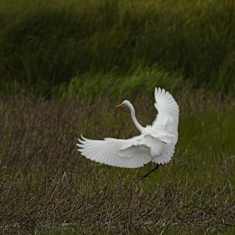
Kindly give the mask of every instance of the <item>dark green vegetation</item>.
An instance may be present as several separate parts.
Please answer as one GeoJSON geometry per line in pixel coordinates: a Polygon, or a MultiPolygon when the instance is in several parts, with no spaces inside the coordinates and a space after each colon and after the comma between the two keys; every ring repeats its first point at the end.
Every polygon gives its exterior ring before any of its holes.
{"type": "MultiPolygon", "coordinates": [[[[80,156],[75,145],[78,136],[82,133],[86,136],[96,138],[108,136],[124,138],[137,134],[129,118],[129,114],[115,110],[115,103],[111,102],[106,99],[97,100],[92,104],[84,103],[78,100],[54,101],[35,101],[25,98],[6,98],[0,102],[0,131],[1,135],[0,148],[0,186],[1,190],[0,211],[0,229],[6,234],[19,232],[31,234],[35,231],[39,234],[158,234],[214,234],[235,234],[235,147],[234,143],[235,135],[235,103],[231,101],[221,103],[220,99],[198,91],[197,93],[175,95],[181,107],[180,138],[174,158],[171,163],[161,168],[148,178],[143,181],[138,179],[153,166],[149,165],[139,169],[121,169],[97,164],[80,156]]],[[[134,103],[137,107],[137,116],[144,124],[151,123],[155,115],[153,100],[145,96],[135,99],[134,103]]]]}
{"type": "Polygon", "coordinates": [[[181,73],[184,80],[188,80],[195,87],[204,87],[227,93],[234,93],[235,89],[234,81],[235,73],[235,2],[231,0],[200,1],[196,0],[188,1],[184,0],[132,1],[123,0],[119,1],[106,0],[100,1],[75,1],[71,0],[65,1],[40,1],[24,0],[18,1],[14,0],[6,1],[1,0],[0,5],[0,88],[0,92],[4,94],[24,92],[28,93],[30,89],[36,95],[52,96],[59,87],[68,85],[72,78],[86,78],[84,74],[97,72],[105,74],[107,72],[122,75],[130,74],[140,67],[161,66],[165,71],[181,73]]]}

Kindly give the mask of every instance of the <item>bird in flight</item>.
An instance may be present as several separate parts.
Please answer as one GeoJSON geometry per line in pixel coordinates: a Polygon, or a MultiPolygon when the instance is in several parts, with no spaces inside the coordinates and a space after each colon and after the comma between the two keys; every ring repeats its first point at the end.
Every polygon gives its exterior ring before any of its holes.
{"type": "Polygon", "coordinates": [[[94,161],[112,166],[127,168],[136,168],[141,167],[150,162],[154,162],[156,165],[151,171],[144,175],[145,178],[147,176],[161,165],[168,163],[171,159],[174,153],[176,144],[178,140],[178,138],[179,106],[171,94],[163,89],[159,88],[155,88],[154,97],[155,97],[155,101],[154,105],[158,112],[157,116],[151,125],[143,126],[137,120],[134,107],[129,100],[125,100],[119,105],[117,107],[125,106],[129,109],[131,116],[133,122],[140,134],[131,138],[126,139],[106,138],[103,140],[98,140],[88,139],[81,136],[77,145],[80,153],[87,158],[94,161]]]}

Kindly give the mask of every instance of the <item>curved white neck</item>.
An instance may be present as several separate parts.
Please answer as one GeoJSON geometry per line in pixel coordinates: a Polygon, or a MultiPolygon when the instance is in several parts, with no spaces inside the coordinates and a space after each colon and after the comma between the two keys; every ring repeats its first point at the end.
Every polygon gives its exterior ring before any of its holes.
{"type": "Polygon", "coordinates": [[[129,105],[128,106],[128,107],[130,111],[132,120],[137,129],[142,133],[144,129],[144,128],[138,121],[135,115],[135,110],[132,104],[131,104],[129,105]]]}

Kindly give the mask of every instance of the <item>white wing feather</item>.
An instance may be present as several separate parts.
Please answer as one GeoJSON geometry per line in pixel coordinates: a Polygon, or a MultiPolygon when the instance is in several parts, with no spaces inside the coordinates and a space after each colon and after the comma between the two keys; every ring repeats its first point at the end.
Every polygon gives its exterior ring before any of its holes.
{"type": "Polygon", "coordinates": [[[151,157],[149,153],[149,149],[142,145],[135,145],[135,137],[133,138],[124,140],[111,138],[106,138],[103,140],[95,140],[87,139],[83,137],[83,139],[79,139],[80,144],[77,144],[82,155],[91,160],[113,166],[128,168],[134,168],[141,167],[145,164],[151,161],[151,157]],[[134,148],[127,148],[131,146],[134,148]]]}
{"type": "Polygon", "coordinates": [[[176,143],[178,139],[178,127],[179,113],[179,109],[178,105],[172,95],[168,92],[163,89],[159,88],[155,88],[155,103],[154,105],[158,112],[157,116],[152,125],[152,127],[156,132],[157,133],[164,135],[173,135],[174,137],[174,141],[172,142],[176,143]]]}
{"type": "Polygon", "coordinates": [[[161,154],[154,158],[153,162],[164,164],[162,163],[166,163],[170,161],[175,151],[175,146],[178,140],[178,132],[179,112],[179,108],[177,103],[171,94],[163,89],[159,88],[156,88],[154,93],[155,99],[155,103],[154,105],[158,112],[157,116],[153,123],[151,127],[154,136],[167,143],[164,150],[161,154]]]}

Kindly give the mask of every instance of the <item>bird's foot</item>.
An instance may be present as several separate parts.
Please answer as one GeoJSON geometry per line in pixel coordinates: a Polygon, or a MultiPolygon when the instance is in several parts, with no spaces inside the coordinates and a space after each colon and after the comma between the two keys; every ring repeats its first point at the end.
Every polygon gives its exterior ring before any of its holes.
{"type": "Polygon", "coordinates": [[[143,180],[156,170],[158,169],[160,165],[158,163],[155,167],[141,177],[141,180],[143,180]]]}

